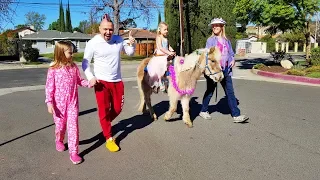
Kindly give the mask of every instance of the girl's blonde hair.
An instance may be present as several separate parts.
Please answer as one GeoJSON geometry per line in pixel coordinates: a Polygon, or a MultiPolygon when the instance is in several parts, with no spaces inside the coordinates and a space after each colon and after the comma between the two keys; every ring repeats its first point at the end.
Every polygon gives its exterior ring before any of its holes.
{"type": "Polygon", "coordinates": [[[167,26],[168,28],[168,24],[164,22],[160,22],[158,26],[157,33],[158,36],[161,35],[161,31],[159,30],[161,30],[161,26],[167,26]]]}
{"type": "Polygon", "coordinates": [[[73,66],[74,64],[72,60],[72,56],[70,59],[67,59],[65,55],[65,51],[69,50],[70,48],[73,53],[73,46],[71,42],[69,41],[60,41],[55,44],[55,46],[53,60],[53,62],[51,66],[53,68],[60,68],[62,66],[66,66],[70,65],[73,66]]]}
{"type": "MultiPolygon", "coordinates": [[[[223,25],[221,32],[222,32],[221,35],[223,38],[228,39],[225,34],[225,25],[223,25]]],[[[213,31],[212,29],[212,33],[211,37],[212,37],[216,36],[213,31]]]]}

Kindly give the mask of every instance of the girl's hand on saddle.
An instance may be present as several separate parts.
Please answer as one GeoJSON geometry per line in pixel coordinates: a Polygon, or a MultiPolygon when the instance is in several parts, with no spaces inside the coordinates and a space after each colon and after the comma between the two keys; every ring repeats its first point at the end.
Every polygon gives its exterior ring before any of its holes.
{"type": "Polygon", "coordinates": [[[169,55],[171,56],[173,56],[177,53],[173,52],[170,52],[169,55]]]}

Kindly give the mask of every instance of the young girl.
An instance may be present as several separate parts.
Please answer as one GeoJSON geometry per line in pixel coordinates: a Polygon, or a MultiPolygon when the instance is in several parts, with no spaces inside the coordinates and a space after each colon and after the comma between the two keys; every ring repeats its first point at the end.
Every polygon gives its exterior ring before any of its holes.
{"type": "MultiPolygon", "coordinates": [[[[244,115],[240,115],[240,111],[237,104],[237,100],[234,93],[233,85],[231,75],[232,77],[232,68],[235,64],[234,55],[230,41],[226,38],[225,31],[225,26],[226,22],[221,18],[216,18],[212,20],[210,24],[208,25],[212,27],[212,36],[208,39],[206,44],[206,48],[211,48],[209,47],[215,46],[219,47],[219,48],[222,53],[221,61],[220,61],[222,69],[224,74],[224,79],[220,82],[225,92],[230,110],[235,123],[239,123],[247,121],[249,118],[244,115]]],[[[208,111],[208,106],[211,98],[216,88],[217,84],[212,79],[205,75],[204,75],[206,79],[207,83],[207,89],[204,95],[203,100],[202,107],[201,111],[199,115],[205,119],[212,119],[208,111]]]]}
{"type": "Polygon", "coordinates": [[[159,86],[161,91],[165,91],[165,87],[163,83],[162,82],[162,78],[164,75],[167,69],[167,60],[168,56],[176,55],[175,54],[175,53],[171,46],[169,44],[167,39],[168,31],[168,26],[165,22],[161,22],[158,26],[156,42],[157,48],[155,51],[155,55],[149,62],[147,67],[150,79],[149,83],[153,89],[157,89],[159,86]]]}
{"type": "Polygon", "coordinates": [[[66,129],[67,127],[68,133],[68,146],[69,150],[70,158],[73,164],[78,164],[82,162],[82,158],[78,154],[79,135],[78,128],[78,114],[79,110],[78,93],[78,85],[85,87],[89,87],[89,82],[81,78],[77,65],[72,61],[73,49],[72,43],[67,41],[61,41],[56,43],[54,53],[54,59],[50,66],[48,70],[45,92],[46,94],[46,98],[45,103],[47,104],[48,112],[53,115],[53,117],[55,124],[55,136],[56,150],[60,152],[65,150],[64,142],[63,144],[66,129]]]}

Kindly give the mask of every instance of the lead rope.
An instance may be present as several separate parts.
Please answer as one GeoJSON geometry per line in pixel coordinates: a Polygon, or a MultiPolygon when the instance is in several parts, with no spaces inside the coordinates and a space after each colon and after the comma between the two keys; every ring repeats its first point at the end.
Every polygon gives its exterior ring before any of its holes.
{"type": "Polygon", "coordinates": [[[215,102],[217,102],[218,90],[218,84],[217,82],[216,89],[216,93],[215,102]]]}

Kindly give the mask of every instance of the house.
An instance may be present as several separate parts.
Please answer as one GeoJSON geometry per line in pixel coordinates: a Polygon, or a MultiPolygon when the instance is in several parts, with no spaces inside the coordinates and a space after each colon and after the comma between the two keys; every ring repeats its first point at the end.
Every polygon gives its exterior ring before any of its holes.
{"type": "Polygon", "coordinates": [[[26,40],[31,40],[32,42],[32,47],[35,48],[39,49],[40,54],[51,53],[55,52],[54,51],[55,43],[61,40],[69,40],[77,47],[77,51],[79,52],[83,52],[85,48],[86,44],[86,43],[94,36],[85,34],[78,32],[72,32],[74,33],[66,32],[62,32],[55,30],[40,30],[40,31],[30,34],[26,35],[21,39],[26,40]]]}
{"type": "Polygon", "coordinates": [[[132,29],[124,30],[120,30],[119,35],[126,41],[128,41],[129,31],[131,31],[131,35],[136,39],[137,43],[136,48],[135,55],[149,56],[149,55],[153,54],[156,47],[156,38],[157,34],[153,32],[148,31],[150,30],[135,28],[130,28],[132,29]]]}
{"type": "Polygon", "coordinates": [[[131,28],[133,29],[124,30],[120,30],[119,34],[124,40],[128,39],[129,33],[129,31],[131,31],[131,35],[135,38],[138,44],[141,43],[154,43],[157,35],[156,33],[151,32],[148,30],[136,28],[131,28]]]}
{"type": "MultiPolygon", "coordinates": [[[[254,35],[258,38],[260,38],[265,37],[263,36],[270,34],[267,31],[267,29],[270,27],[268,26],[247,26],[246,28],[246,32],[250,37],[250,35],[254,35]]],[[[283,32],[279,31],[271,37],[275,38],[278,37],[283,32]]]]}
{"type": "Polygon", "coordinates": [[[24,37],[24,36],[32,34],[36,32],[36,29],[35,31],[34,26],[29,26],[31,27],[24,27],[14,30],[17,32],[18,32],[19,37],[24,37]]]}
{"type": "Polygon", "coordinates": [[[8,31],[6,35],[7,36],[9,40],[13,40],[14,38],[23,37],[26,35],[32,34],[36,32],[36,29],[35,31],[33,26],[29,26],[31,27],[22,27],[17,29],[11,30],[8,31]],[[17,33],[18,35],[18,37],[14,37],[16,36],[17,33]]]}

